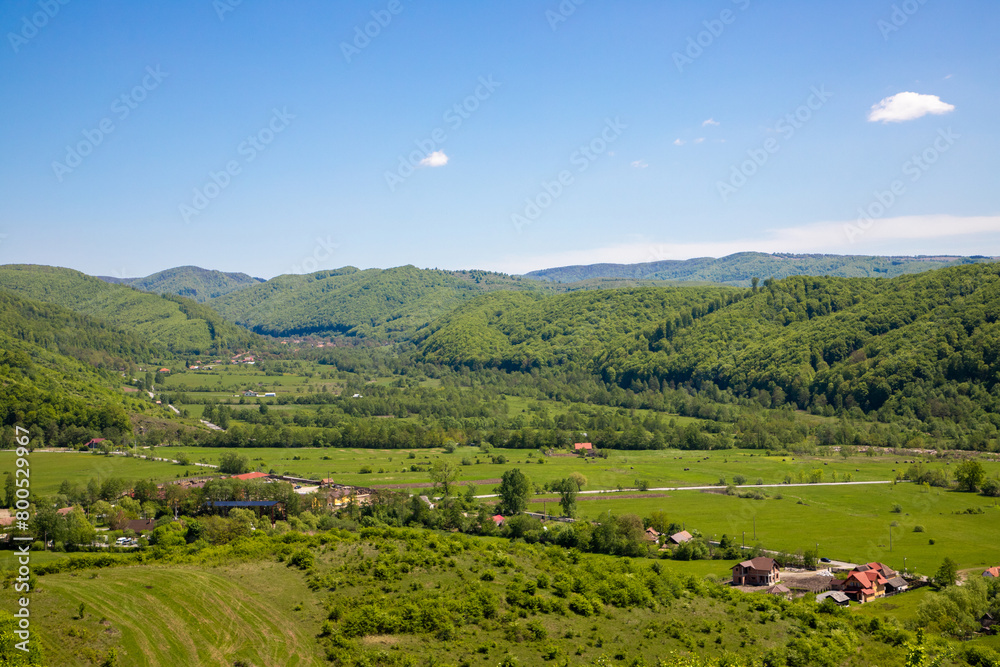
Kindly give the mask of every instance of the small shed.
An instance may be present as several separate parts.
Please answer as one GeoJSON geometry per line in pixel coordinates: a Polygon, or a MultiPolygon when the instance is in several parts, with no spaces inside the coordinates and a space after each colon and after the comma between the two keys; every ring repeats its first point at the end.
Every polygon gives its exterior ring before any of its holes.
{"type": "Polygon", "coordinates": [[[850,602],[850,598],[846,594],[841,591],[827,591],[816,596],[816,602],[821,603],[827,599],[829,599],[839,606],[848,606],[850,602]]]}

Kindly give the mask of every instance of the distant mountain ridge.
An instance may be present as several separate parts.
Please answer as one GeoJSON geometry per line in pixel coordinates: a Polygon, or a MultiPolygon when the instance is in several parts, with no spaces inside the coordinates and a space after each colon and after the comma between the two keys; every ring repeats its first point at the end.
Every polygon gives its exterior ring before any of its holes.
{"type": "Polygon", "coordinates": [[[877,256],[810,254],[773,254],[753,252],[742,252],[719,258],[706,257],[683,260],[669,260],[632,264],[612,264],[608,263],[559,267],[529,272],[524,276],[538,280],[562,283],[601,278],[644,280],[703,281],[744,287],[750,286],[752,278],[757,277],[762,281],[769,278],[780,279],[796,275],[846,277],[892,277],[963,264],[997,261],[995,257],[975,256],[877,256]]]}
{"type": "Polygon", "coordinates": [[[243,273],[229,273],[188,265],[165,270],[144,277],[130,278],[118,278],[106,276],[96,276],[101,280],[110,283],[127,285],[143,291],[158,294],[167,293],[191,299],[200,303],[254,285],[262,283],[263,279],[253,277],[243,273]]]}

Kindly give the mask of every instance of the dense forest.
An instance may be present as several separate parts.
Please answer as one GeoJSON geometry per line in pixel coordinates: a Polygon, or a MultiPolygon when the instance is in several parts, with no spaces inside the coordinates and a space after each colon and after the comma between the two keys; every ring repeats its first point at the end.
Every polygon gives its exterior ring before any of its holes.
{"type": "Polygon", "coordinates": [[[242,273],[225,273],[220,271],[208,270],[193,266],[184,266],[158,272],[142,278],[120,278],[105,276],[97,276],[102,280],[110,283],[127,285],[143,291],[158,294],[166,293],[184,297],[202,303],[211,299],[264,281],[242,273]]]}
{"type": "Polygon", "coordinates": [[[778,279],[797,275],[847,277],[891,277],[991,259],[983,257],[893,257],[810,254],[801,255],[743,252],[720,258],[705,257],[686,260],[667,260],[636,264],[601,264],[559,267],[530,272],[526,276],[546,281],[569,282],[598,278],[625,278],[645,280],[702,281],[748,287],[754,277],[778,279]]]}

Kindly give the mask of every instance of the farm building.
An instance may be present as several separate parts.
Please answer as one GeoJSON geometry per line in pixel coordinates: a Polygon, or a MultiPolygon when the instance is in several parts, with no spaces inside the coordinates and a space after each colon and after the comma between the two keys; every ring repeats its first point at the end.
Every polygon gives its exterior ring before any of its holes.
{"type": "Polygon", "coordinates": [[[839,606],[848,606],[850,602],[850,598],[846,594],[841,591],[827,591],[816,596],[816,602],[821,603],[827,599],[830,599],[839,606]]]}
{"type": "Polygon", "coordinates": [[[909,583],[903,578],[898,575],[887,580],[886,587],[886,595],[892,595],[906,591],[909,587],[909,583]]]}
{"type": "Polygon", "coordinates": [[[983,573],[982,577],[993,578],[1000,578],[1000,566],[996,566],[986,569],[983,573]]]}
{"type": "Polygon", "coordinates": [[[732,567],[733,575],[733,585],[752,586],[771,586],[777,583],[780,578],[780,569],[777,562],[773,559],[768,557],[758,557],[751,560],[744,561],[732,567]]]}
{"type": "Polygon", "coordinates": [[[668,537],[668,542],[677,545],[688,542],[694,538],[688,531],[685,530],[680,532],[673,534],[668,537]]]}
{"type": "Polygon", "coordinates": [[[105,438],[93,438],[84,445],[89,449],[94,449],[100,447],[100,443],[107,441],[105,438]]]}
{"type": "Polygon", "coordinates": [[[245,481],[257,479],[261,479],[270,477],[269,473],[259,472],[251,472],[238,475],[233,475],[231,479],[236,479],[245,481]]]}

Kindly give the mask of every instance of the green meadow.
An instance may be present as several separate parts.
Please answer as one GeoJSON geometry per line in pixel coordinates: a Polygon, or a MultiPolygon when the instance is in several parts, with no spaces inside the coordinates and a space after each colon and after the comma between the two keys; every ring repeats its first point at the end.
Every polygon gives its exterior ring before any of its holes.
{"type": "MultiPolygon", "coordinates": [[[[902,483],[882,485],[766,488],[771,497],[765,500],[746,499],[712,492],[686,491],[640,494],[602,494],[578,498],[578,516],[595,520],[606,511],[650,516],[653,511],[665,511],[669,519],[717,540],[724,534],[744,540],[748,546],[760,543],[766,548],[791,553],[819,547],[819,556],[854,562],[882,561],[897,569],[907,569],[932,576],[947,555],[957,562],[960,568],[984,567],[1000,564],[1000,509],[996,500],[972,494],[902,483]],[[893,512],[895,505],[901,506],[901,513],[893,512]]],[[[560,509],[551,495],[545,507],[552,514],[560,509]]],[[[535,499],[529,508],[541,512],[543,503],[535,499]]]]}
{"type": "MultiPolygon", "coordinates": [[[[91,478],[105,479],[111,476],[130,480],[149,479],[160,482],[171,480],[184,475],[185,469],[175,464],[117,455],[108,456],[84,452],[44,452],[36,451],[29,456],[32,489],[36,494],[47,495],[57,493],[61,482],[66,479],[84,483],[91,478]]],[[[9,450],[0,452],[0,462],[3,470],[12,470],[15,453],[9,450]]],[[[191,474],[211,474],[211,469],[190,466],[191,474]]],[[[159,448],[155,456],[161,456],[166,450],[159,448]]]]}
{"type": "MultiPolygon", "coordinates": [[[[224,453],[236,451],[248,457],[254,467],[311,478],[332,477],[341,483],[354,485],[431,484],[430,466],[440,459],[457,467],[459,482],[498,479],[510,468],[520,468],[535,483],[540,485],[561,479],[573,472],[582,473],[588,481],[584,490],[634,488],[637,480],[644,480],[652,487],[717,485],[722,479],[731,484],[741,474],[748,485],[808,482],[818,470],[822,482],[892,480],[905,471],[911,458],[903,456],[853,456],[846,459],[833,452],[825,455],[765,456],[763,452],[752,450],[691,451],[671,450],[624,451],[608,450],[608,459],[571,456],[542,456],[536,450],[496,449],[485,455],[477,447],[458,447],[450,454],[438,449],[373,450],[350,448],[246,448],[164,447],[157,450],[159,456],[174,458],[182,451],[194,461],[217,463],[224,453]],[[502,455],[507,461],[502,464],[491,462],[491,457],[502,455]],[[372,473],[363,473],[362,468],[370,468],[372,473]]],[[[984,465],[990,475],[1000,473],[1000,464],[984,461],[984,465]]],[[[930,469],[950,467],[931,459],[927,464],[930,469]]],[[[480,488],[478,493],[489,493],[488,488],[480,488]]]]}

